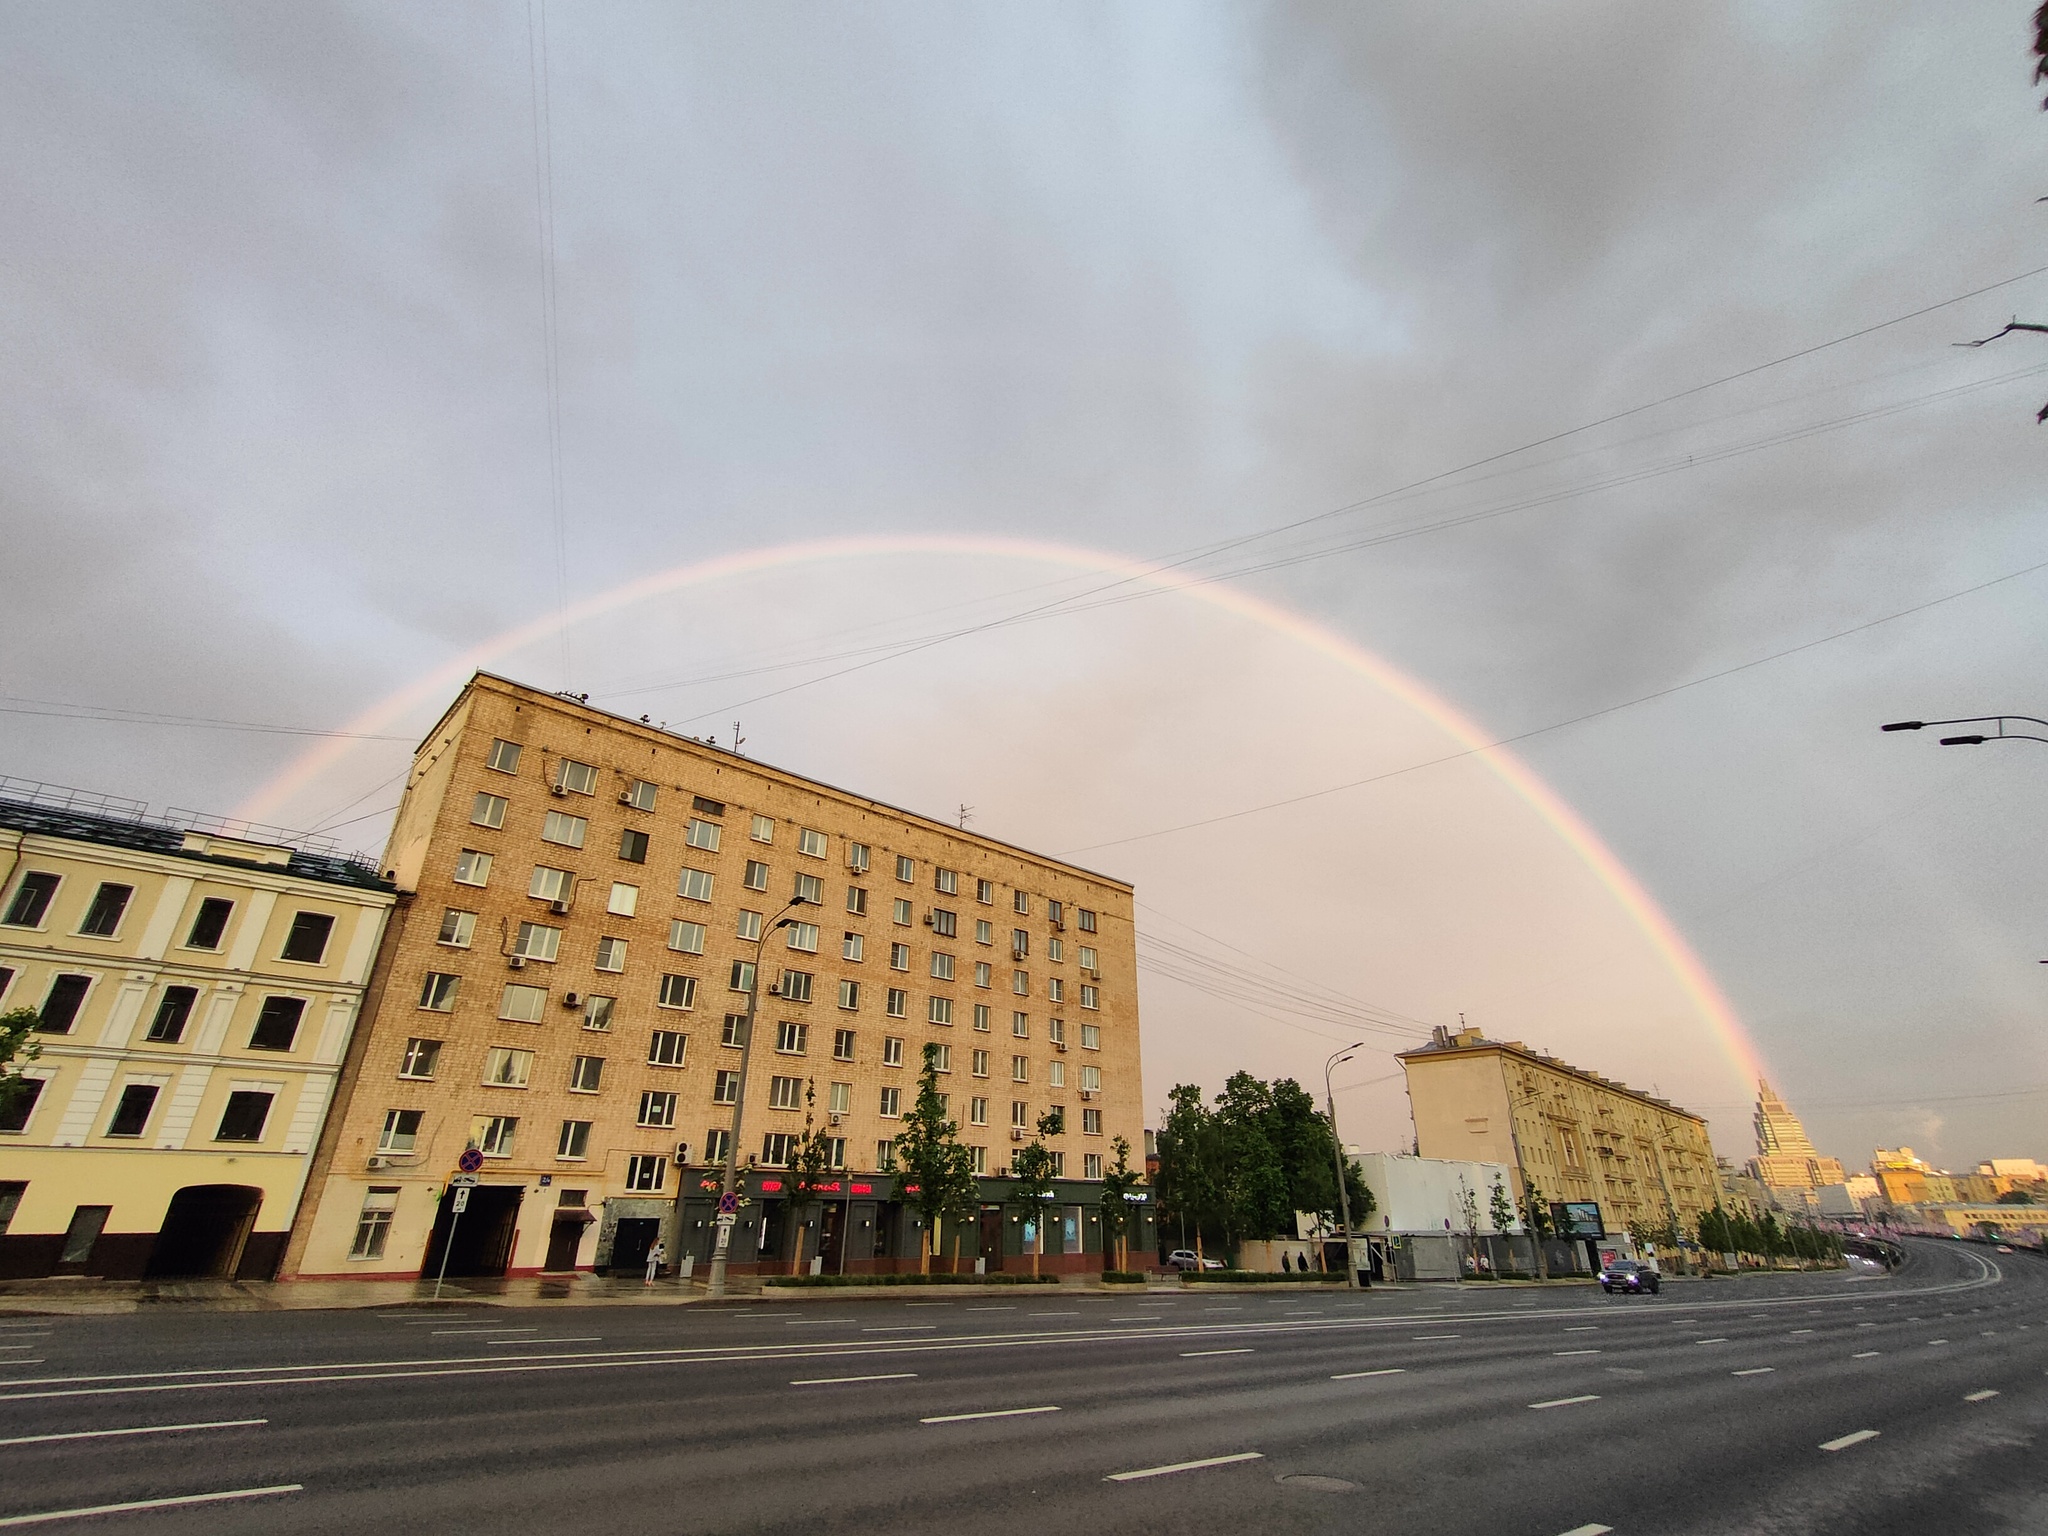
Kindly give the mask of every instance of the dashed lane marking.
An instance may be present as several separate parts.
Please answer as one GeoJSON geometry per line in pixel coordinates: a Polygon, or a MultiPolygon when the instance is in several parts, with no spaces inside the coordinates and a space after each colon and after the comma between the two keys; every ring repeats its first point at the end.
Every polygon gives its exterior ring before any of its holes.
{"type": "Polygon", "coordinates": [[[262,1426],[270,1422],[266,1417],[240,1420],[216,1421],[44,1434],[0,1439],[0,1447],[86,1439],[174,1433],[230,1428],[262,1426]]]}
{"type": "Polygon", "coordinates": [[[1182,1472],[1263,1459],[1262,1453],[1254,1452],[1238,1453],[1112,1474],[1105,1478],[1106,1481],[1125,1482],[1145,1479],[1182,1472]]]}
{"type": "Polygon", "coordinates": [[[1547,1409],[1596,1401],[1600,1400],[1599,1395],[1584,1394],[1529,1404],[1530,1409],[1547,1409]]]}
{"type": "Polygon", "coordinates": [[[1603,1524],[1589,1523],[1565,1532],[1560,1536],[1608,1536],[1615,1528],[1603,1524]]]}
{"type": "Polygon", "coordinates": [[[1233,1348],[1181,1352],[1180,1358],[1195,1358],[1212,1356],[1241,1354],[1255,1352],[1249,1347],[1233,1348]]]}
{"type": "Polygon", "coordinates": [[[1553,1357],[1587,1356],[1601,1354],[1601,1349],[1593,1348],[1553,1351],[1553,1357]]]}
{"type": "Polygon", "coordinates": [[[1694,1342],[1698,1345],[1710,1345],[1728,1342],[1729,1340],[1725,1337],[1713,1337],[1709,1338],[1699,1339],[1694,1342]]]}
{"type": "Polygon", "coordinates": [[[797,1379],[790,1382],[791,1386],[804,1386],[916,1379],[917,1373],[888,1373],[880,1374],[823,1378],[797,1379]]]}
{"type": "Polygon", "coordinates": [[[1771,1367],[1758,1367],[1731,1371],[1731,1374],[1736,1377],[1744,1377],[1760,1375],[1774,1372],[1775,1368],[1771,1367]]]}
{"type": "Polygon", "coordinates": [[[1420,1342],[1429,1341],[1443,1341],[1459,1339],[1462,1335],[1456,1334],[1412,1336],[1412,1341],[1420,1342]]]}
{"type": "Polygon", "coordinates": [[[1825,1452],[1836,1452],[1878,1437],[1880,1432],[1868,1429],[1863,1429],[1821,1444],[1818,1448],[1825,1452]]]}
{"type": "Polygon", "coordinates": [[[1351,1380],[1405,1373],[1405,1368],[1381,1368],[1377,1369],[1332,1375],[1331,1380],[1351,1380]]]}
{"type": "Polygon", "coordinates": [[[1863,1359],[1878,1357],[1882,1352],[1875,1350],[1869,1350],[1855,1353],[1849,1358],[1856,1359],[1863,1359]]]}
{"type": "Polygon", "coordinates": [[[1968,1402],[1981,1402],[1998,1396],[1999,1392],[1995,1389],[1982,1389],[1965,1395],[1963,1401],[1968,1402]]]}
{"type": "Polygon", "coordinates": [[[957,1414],[923,1417],[919,1422],[927,1425],[1018,1416],[1044,1414],[1061,1411],[1057,1405],[970,1412],[957,1414]]]}
{"type": "Polygon", "coordinates": [[[171,1508],[282,1495],[302,1491],[304,1485],[288,1484],[202,1494],[169,1497],[12,1516],[0,1519],[0,1527],[17,1527],[94,1517],[109,1514],[171,1508]]]}

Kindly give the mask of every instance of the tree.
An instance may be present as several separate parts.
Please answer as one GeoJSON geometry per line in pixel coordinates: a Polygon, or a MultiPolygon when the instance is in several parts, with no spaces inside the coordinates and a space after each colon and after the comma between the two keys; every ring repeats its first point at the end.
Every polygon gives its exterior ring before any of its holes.
{"type": "Polygon", "coordinates": [[[962,1183],[978,1194],[971,1166],[971,1153],[957,1141],[957,1124],[947,1117],[945,1101],[938,1088],[938,1045],[927,1043],[924,1048],[916,1098],[894,1143],[897,1162],[896,1198],[914,1207],[921,1215],[920,1273],[928,1273],[941,1219],[949,1215],[957,1216],[963,1204],[962,1183]]]}
{"type": "Polygon", "coordinates": [[[1127,1139],[1119,1135],[1111,1143],[1116,1161],[1105,1173],[1100,1201],[1100,1216],[1103,1233],[1104,1268],[1110,1268],[1112,1252],[1117,1257],[1114,1267],[1120,1271],[1129,1268],[1126,1239],[1131,1220],[1131,1196],[1142,1177],[1139,1171],[1130,1168],[1128,1160],[1131,1148],[1127,1139]]]}
{"type": "Polygon", "coordinates": [[[1196,1253],[1203,1253],[1203,1227],[1221,1208],[1222,1176],[1216,1127],[1199,1085],[1179,1084],[1169,1094],[1170,1107],[1156,1141],[1160,1167],[1156,1185],[1162,1216],[1193,1227],[1196,1253]]]}
{"type": "Polygon", "coordinates": [[[2015,1187],[1997,1195],[1995,1203],[2006,1205],[2030,1205],[2036,1203],[2032,1194],[2026,1189],[2015,1187]]]}
{"type": "Polygon", "coordinates": [[[1500,1175],[1495,1174],[1489,1197],[1489,1213],[1492,1224],[1497,1233],[1506,1235],[1516,1221],[1516,1211],[1500,1175]]]}
{"type": "Polygon", "coordinates": [[[1476,1273],[1477,1267],[1477,1240],[1479,1223],[1478,1202],[1476,1193],[1461,1174],[1458,1180],[1459,1195],[1458,1202],[1468,1241],[1468,1261],[1476,1273]]]}
{"type": "Polygon", "coordinates": [[[784,1197],[787,1202],[791,1243],[791,1276],[799,1273],[803,1257],[804,1216],[816,1201],[831,1166],[831,1138],[814,1128],[815,1078],[806,1080],[806,1119],[783,1175],[784,1197]]]}
{"type": "Polygon", "coordinates": [[[1222,1208],[1228,1241],[1241,1236],[1264,1239],[1282,1233],[1292,1235],[1295,1206],[1289,1177],[1273,1132],[1278,1129],[1272,1088],[1243,1071],[1233,1074],[1216,1100],[1215,1123],[1222,1167],[1222,1208]]]}
{"type": "Polygon", "coordinates": [[[4,1109],[19,1095],[27,1091],[20,1065],[38,1059],[41,1053],[41,1044],[32,1037],[40,1022],[38,1009],[23,1007],[0,1014],[0,1109],[4,1109]]]}
{"type": "Polygon", "coordinates": [[[1019,1208],[1035,1237],[1032,1247],[1033,1276],[1038,1277],[1040,1256],[1045,1246],[1045,1219],[1056,1197],[1052,1179],[1053,1154],[1044,1146],[1044,1138],[1064,1133],[1064,1123],[1061,1114],[1050,1111],[1037,1119],[1035,1139],[1013,1155],[1011,1165],[1013,1182],[1009,1201],[1019,1208]]]}

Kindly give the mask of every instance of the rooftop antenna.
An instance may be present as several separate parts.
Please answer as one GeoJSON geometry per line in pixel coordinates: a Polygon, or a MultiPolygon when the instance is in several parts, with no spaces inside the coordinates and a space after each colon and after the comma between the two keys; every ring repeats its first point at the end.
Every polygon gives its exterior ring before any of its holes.
{"type": "Polygon", "coordinates": [[[964,830],[973,816],[973,808],[961,802],[958,809],[958,826],[964,830]]]}
{"type": "Polygon", "coordinates": [[[736,755],[740,755],[740,749],[747,739],[740,733],[740,721],[736,718],[733,729],[733,743],[732,750],[736,755]]]}

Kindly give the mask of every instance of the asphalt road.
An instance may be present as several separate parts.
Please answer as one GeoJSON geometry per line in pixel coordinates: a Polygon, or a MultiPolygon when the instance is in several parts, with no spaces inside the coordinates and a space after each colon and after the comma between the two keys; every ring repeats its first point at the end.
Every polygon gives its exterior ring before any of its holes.
{"type": "Polygon", "coordinates": [[[1448,1287],[1367,1293],[1083,1294],[1051,1287],[948,1300],[772,1300],[726,1308],[406,1308],[384,1313],[147,1314],[112,1318],[0,1318],[0,1526],[163,1533],[940,1531],[1573,1533],[2048,1533],[2048,1262],[1928,1241],[1899,1274],[1787,1276],[1669,1286],[1660,1298],[1606,1298],[1596,1290],[1448,1287]],[[149,1507],[54,1521],[56,1513],[138,1502],[149,1507]]]}

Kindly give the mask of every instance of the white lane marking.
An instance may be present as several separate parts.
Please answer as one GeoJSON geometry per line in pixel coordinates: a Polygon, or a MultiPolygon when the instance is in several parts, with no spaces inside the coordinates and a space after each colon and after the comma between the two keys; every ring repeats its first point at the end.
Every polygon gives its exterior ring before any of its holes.
{"type": "Polygon", "coordinates": [[[1115,1322],[1146,1321],[1161,1320],[1161,1315],[1157,1314],[1142,1315],[1138,1314],[1128,1314],[1124,1315],[1112,1315],[1108,1321],[1115,1322]]]}
{"type": "Polygon", "coordinates": [[[971,1312],[996,1312],[1017,1310],[1016,1306],[1012,1305],[1002,1306],[981,1306],[966,1308],[971,1312]]]}
{"type": "Polygon", "coordinates": [[[1035,1407],[984,1411],[926,1417],[919,1420],[923,1424],[936,1424],[1006,1417],[1042,1414],[1061,1411],[1058,1406],[1041,1406],[1035,1407]]]}
{"type": "Polygon", "coordinates": [[[431,1336],[474,1335],[506,1335],[518,1333],[534,1333],[539,1331],[537,1327],[467,1327],[456,1329],[437,1329],[431,1336]]]}
{"type": "Polygon", "coordinates": [[[1603,1524],[1589,1523],[1565,1532],[1560,1536],[1608,1536],[1614,1528],[1603,1524]]]}
{"type": "Polygon", "coordinates": [[[1725,1344],[1729,1341],[1725,1339],[1694,1339],[1692,1343],[1699,1344],[1725,1344]]]}
{"type": "Polygon", "coordinates": [[[1600,1400],[1598,1395],[1585,1394],[1529,1404],[1530,1409],[1546,1409],[1596,1401],[1600,1400]]]}
{"type": "MultiPolygon", "coordinates": [[[[2,1362],[0,1364],[9,1368],[41,1364],[46,1362],[43,1357],[20,1359],[2,1362]]],[[[11,1384],[5,1381],[0,1381],[0,1385],[11,1384]]]]}
{"type": "Polygon", "coordinates": [[[936,1308],[951,1307],[957,1304],[948,1300],[940,1302],[916,1303],[905,1303],[906,1309],[923,1308],[936,1308]]]}
{"type": "Polygon", "coordinates": [[[857,1318],[802,1319],[785,1322],[784,1326],[817,1326],[842,1324],[856,1322],[857,1318]]]}
{"type": "Polygon", "coordinates": [[[915,1379],[918,1373],[888,1373],[882,1374],[792,1380],[790,1384],[796,1386],[857,1383],[861,1382],[915,1379]]]}
{"type": "Polygon", "coordinates": [[[1036,1312],[1027,1315],[1034,1318],[1051,1317],[1067,1317],[1081,1315],[1077,1309],[1069,1311],[1058,1311],[1036,1312]]]}
{"type": "Polygon", "coordinates": [[[548,1345],[589,1342],[602,1342],[603,1336],[568,1336],[556,1338],[503,1339],[494,1341],[501,1346],[518,1345],[548,1345]]]}
{"type": "Polygon", "coordinates": [[[1878,1437],[1879,1431],[1865,1429],[1822,1443],[1818,1448],[1825,1452],[1835,1452],[1878,1437]]]}
{"type": "Polygon", "coordinates": [[[862,1332],[923,1331],[931,1331],[936,1329],[938,1325],[871,1325],[862,1327],[862,1332]]]}
{"type": "Polygon", "coordinates": [[[1202,1309],[1206,1312],[1233,1312],[1245,1309],[1241,1306],[1213,1306],[1202,1309]]]}
{"type": "Polygon", "coordinates": [[[1553,1357],[1561,1357],[1595,1355],[1601,1353],[1601,1349],[1593,1348],[1553,1351],[1553,1357]]]}
{"type": "Polygon", "coordinates": [[[266,1418],[246,1419],[135,1427],[116,1429],[53,1433],[0,1439],[0,1447],[85,1439],[158,1434],[265,1425],[270,1421],[266,1418]]]}
{"type": "Polygon", "coordinates": [[[1946,1338],[1937,1338],[1928,1341],[1929,1346],[1945,1345],[1951,1342],[1946,1338]]]}
{"type": "Polygon", "coordinates": [[[1758,1367],[1731,1371],[1731,1374],[1736,1377],[1744,1377],[1770,1373],[1774,1373],[1775,1367],[1758,1367]]]}
{"type": "Polygon", "coordinates": [[[1181,1352],[1180,1358],[1194,1358],[1211,1356],[1241,1354],[1254,1352],[1251,1348],[1247,1347],[1181,1352]]]}
{"type": "Polygon", "coordinates": [[[1855,1359],[1865,1359],[1879,1356],[1882,1352],[1873,1350],[1854,1353],[1850,1358],[1855,1359]]]}
{"type": "Polygon", "coordinates": [[[93,1517],[108,1514],[178,1507],[272,1496],[303,1491],[303,1485],[289,1484],[202,1494],[160,1498],[13,1516],[0,1519],[0,1527],[16,1527],[93,1517]]]}
{"type": "Polygon", "coordinates": [[[1794,1336],[1812,1334],[1815,1330],[1808,1328],[1790,1330],[1790,1336],[1794,1336]]]}
{"type": "Polygon", "coordinates": [[[1192,1470],[1262,1459],[1262,1453],[1245,1452],[1111,1474],[1104,1480],[1121,1482],[1144,1479],[1192,1470]]]}
{"type": "Polygon", "coordinates": [[[1572,1325],[1566,1327],[1563,1331],[1568,1332],[1591,1331],[1599,1331],[1599,1325],[1572,1325]]]}
{"type": "Polygon", "coordinates": [[[1405,1373],[1405,1368],[1380,1368],[1377,1369],[1333,1375],[1330,1380],[1344,1380],[1359,1379],[1405,1373]]]}
{"type": "Polygon", "coordinates": [[[1998,1396],[1999,1392],[1995,1389],[1983,1389],[1966,1395],[1963,1400],[1967,1402],[1980,1402],[1998,1396]]]}
{"type": "Polygon", "coordinates": [[[1412,1336],[1412,1340],[1417,1342],[1454,1340],[1460,1338],[1460,1334],[1444,1334],[1441,1335],[1412,1336]]]}
{"type": "Polygon", "coordinates": [[[1880,1325],[1874,1322],[1865,1321],[1856,1323],[1855,1326],[1859,1328],[1874,1328],[1880,1325]]]}

